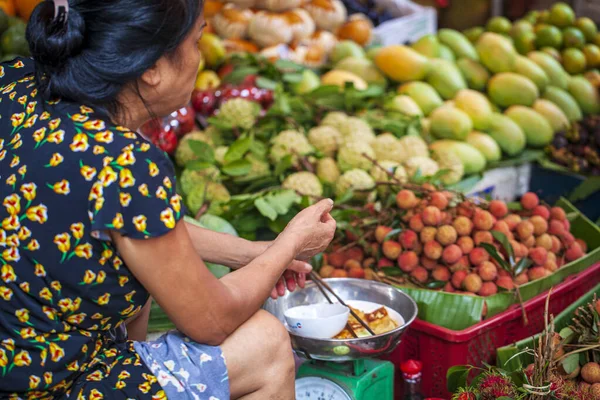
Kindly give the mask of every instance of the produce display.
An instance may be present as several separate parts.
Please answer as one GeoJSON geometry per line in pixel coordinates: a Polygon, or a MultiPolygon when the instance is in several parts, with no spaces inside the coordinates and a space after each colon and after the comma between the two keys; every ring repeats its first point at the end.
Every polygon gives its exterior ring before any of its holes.
{"type": "Polygon", "coordinates": [[[470,399],[480,399],[517,398],[525,400],[534,400],[546,398],[577,400],[600,400],[600,352],[598,348],[600,322],[600,302],[595,296],[591,302],[578,308],[570,324],[559,332],[555,331],[554,324],[550,322],[542,335],[534,339],[534,348],[526,350],[527,356],[532,357],[534,361],[522,370],[511,372],[501,368],[492,367],[485,369],[470,367],[455,367],[448,374],[459,375],[463,372],[476,371],[480,374],[467,386],[462,378],[457,382],[460,387],[452,398],[457,400],[470,399]]]}
{"type": "Polygon", "coordinates": [[[26,21],[34,7],[40,1],[26,1],[22,0],[18,1],[7,0],[0,2],[0,62],[9,61],[19,56],[30,56],[29,46],[25,37],[26,27],[26,21]]]}

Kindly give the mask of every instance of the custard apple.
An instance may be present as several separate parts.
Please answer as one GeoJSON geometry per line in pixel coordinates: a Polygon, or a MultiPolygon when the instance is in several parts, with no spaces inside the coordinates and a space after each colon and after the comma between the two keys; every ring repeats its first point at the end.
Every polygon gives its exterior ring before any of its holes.
{"type": "Polygon", "coordinates": [[[375,189],[375,182],[367,172],[361,169],[353,169],[345,172],[336,182],[336,195],[341,196],[351,190],[356,191],[362,191],[359,193],[355,193],[355,197],[360,198],[364,198],[369,197],[369,193],[361,192],[375,189]]]}
{"type": "Polygon", "coordinates": [[[337,129],[330,126],[319,126],[310,130],[308,134],[308,139],[311,145],[326,156],[334,156],[342,140],[341,134],[337,129]]]}
{"type": "Polygon", "coordinates": [[[230,147],[226,146],[220,146],[215,149],[214,153],[215,159],[220,165],[224,165],[224,158],[230,147]]]}
{"type": "Polygon", "coordinates": [[[378,161],[389,161],[397,163],[401,163],[407,159],[407,155],[404,147],[398,139],[392,133],[383,133],[385,134],[378,135],[371,145],[378,161]]]}
{"type": "Polygon", "coordinates": [[[333,158],[326,157],[318,161],[317,168],[317,175],[322,182],[332,184],[336,182],[340,175],[340,171],[338,166],[336,162],[333,158]]]}
{"type": "Polygon", "coordinates": [[[200,141],[209,144],[211,147],[213,144],[211,138],[203,132],[199,131],[194,131],[184,136],[180,141],[176,150],[175,154],[175,158],[176,164],[182,167],[186,165],[190,162],[198,159],[197,155],[193,151],[189,144],[190,141],[200,141]]]}
{"type": "Polygon", "coordinates": [[[451,152],[441,152],[433,152],[432,157],[438,164],[441,170],[447,170],[448,172],[441,176],[440,181],[445,185],[451,185],[459,182],[463,178],[464,174],[464,166],[460,158],[451,152]]]}
{"type": "Polygon", "coordinates": [[[271,172],[269,163],[265,160],[251,153],[243,157],[251,163],[251,169],[248,174],[235,178],[234,181],[238,183],[243,183],[247,182],[268,176],[271,172]]]}
{"type": "Polygon", "coordinates": [[[351,142],[342,146],[339,151],[337,157],[338,165],[343,172],[353,169],[359,169],[370,170],[372,163],[365,155],[375,160],[375,154],[371,146],[363,142],[351,142]]]}
{"type": "Polygon", "coordinates": [[[253,127],[260,113],[260,107],[257,103],[241,98],[235,98],[227,101],[220,106],[218,115],[218,119],[222,121],[230,124],[234,127],[245,129],[249,129],[253,127]]]}
{"type": "Polygon", "coordinates": [[[404,164],[404,166],[409,177],[410,178],[414,177],[419,169],[421,176],[431,176],[437,173],[439,169],[438,165],[435,161],[428,157],[416,156],[408,159],[404,164]]]}
{"type": "Polygon", "coordinates": [[[390,178],[386,171],[393,174],[396,168],[400,164],[390,161],[382,161],[377,163],[380,165],[373,165],[369,171],[370,175],[374,180],[376,182],[388,182],[390,178]]]}
{"type": "Polygon", "coordinates": [[[213,181],[217,179],[220,175],[220,171],[214,166],[209,167],[201,170],[185,169],[182,173],[179,180],[183,193],[187,195],[197,186],[204,185],[206,181],[213,181]]]}
{"type": "Polygon", "coordinates": [[[339,130],[346,143],[354,141],[359,141],[368,143],[372,143],[375,138],[375,134],[373,130],[368,123],[361,119],[356,117],[349,117],[340,125],[339,130]]]}
{"type": "Polygon", "coordinates": [[[330,126],[340,131],[340,129],[345,123],[348,117],[348,115],[342,112],[330,112],[325,116],[321,122],[321,126],[330,126]]]}
{"type": "Polygon", "coordinates": [[[298,155],[303,156],[307,155],[313,152],[314,150],[305,135],[300,132],[292,130],[287,130],[280,133],[271,140],[271,146],[270,156],[272,161],[277,164],[284,158],[289,155],[291,155],[293,164],[298,165],[298,155]]]}
{"type": "Polygon", "coordinates": [[[319,179],[316,175],[310,172],[302,171],[304,172],[298,172],[290,175],[283,181],[282,186],[283,188],[293,190],[301,195],[313,197],[321,197],[323,193],[323,188],[319,179]]]}
{"type": "Polygon", "coordinates": [[[192,214],[197,214],[198,212],[205,202],[210,202],[211,209],[209,208],[210,212],[215,215],[220,214],[220,204],[227,203],[231,198],[229,192],[225,186],[219,183],[206,181],[204,184],[194,187],[186,199],[186,203],[189,209],[192,214]]]}
{"type": "Polygon", "coordinates": [[[403,147],[407,158],[418,157],[429,157],[429,152],[427,144],[421,137],[412,135],[401,137],[399,141],[403,147]]]}
{"type": "Polygon", "coordinates": [[[204,132],[211,140],[214,146],[221,146],[225,144],[224,137],[223,133],[217,128],[213,125],[209,125],[204,131],[204,132]]]}

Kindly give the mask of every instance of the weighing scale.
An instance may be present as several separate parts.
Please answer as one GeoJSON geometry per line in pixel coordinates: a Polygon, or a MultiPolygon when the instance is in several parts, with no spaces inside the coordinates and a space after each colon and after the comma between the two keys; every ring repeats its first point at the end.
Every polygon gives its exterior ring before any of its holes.
{"type": "MultiPolygon", "coordinates": [[[[394,350],[400,342],[402,335],[417,316],[417,305],[411,298],[400,290],[379,282],[348,278],[324,279],[345,302],[356,300],[369,302],[385,306],[400,315],[404,321],[403,325],[385,334],[343,340],[306,338],[290,332],[293,349],[298,355],[306,360],[299,369],[296,378],[296,399],[301,400],[393,400],[395,372],[393,363],[375,359],[394,350]]],[[[277,317],[285,324],[284,314],[287,309],[302,305],[322,303],[327,301],[313,281],[307,283],[305,288],[285,295],[276,300],[268,300],[264,308],[277,317]]]]}

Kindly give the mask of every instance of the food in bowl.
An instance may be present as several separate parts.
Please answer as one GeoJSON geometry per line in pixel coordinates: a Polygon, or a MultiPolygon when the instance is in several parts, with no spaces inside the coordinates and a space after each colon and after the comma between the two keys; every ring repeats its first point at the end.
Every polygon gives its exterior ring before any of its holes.
{"type": "MultiPolygon", "coordinates": [[[[360,319],[366,323],[376,335],[387,333],[403,325],[404,321],[400,315],[384,306],[378,304],[367,302],[347,302],[348,306],[360,317],[360,319]]],[[[371,336],[370,334],[355,317],[349,314],[348,324],[359,338],[371,336]]],[[[333,337],[335,339],[350,339],[354,338],[347,326],[342,331],[333,337]]]]}
{"type": "Polygon", "coordinates": [[[349,308],[337,303],[332,304],[324,303],[315,304],[295,307],[288,309],[284,314],[289,330],[296,335],[318,339],[329,339],[340,333],[348,322],[349,308]]]}

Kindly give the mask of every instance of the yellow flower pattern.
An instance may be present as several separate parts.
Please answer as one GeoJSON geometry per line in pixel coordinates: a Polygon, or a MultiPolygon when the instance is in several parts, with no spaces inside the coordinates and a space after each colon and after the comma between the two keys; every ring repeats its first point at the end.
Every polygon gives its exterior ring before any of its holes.
{"type": "Polygon", "coordinates": [[[121,345],[108,339],[107,332],[141,311],[149,295],[131,273],[111,242],[103,239],[103,233],[112,229],[137,239],[159,236],[174,228],[183,215],[182,203],[176,192],[172,167],[161,151],[127,128],[115,126],[92,108],[55,99],[47,102],[38,93],[30,59],[19,59],[11,63],[0,64],[0,114],[0,129],[5,133],[0,140],[0,255],[0,301],[8,327],[0,332],[0,381],[10,381],[17,392],[6,398],[38,399],[61,398],[74,387],[73,398],[94,400],[114,398],[114,388],[127,398],[146,399],[167,399],[157,380],[135,351],[132,343],[121,345]]]}

